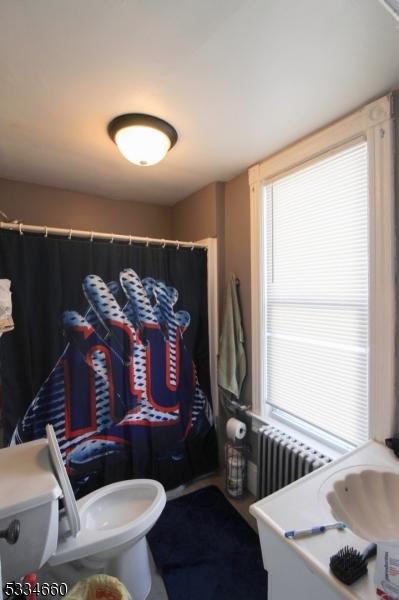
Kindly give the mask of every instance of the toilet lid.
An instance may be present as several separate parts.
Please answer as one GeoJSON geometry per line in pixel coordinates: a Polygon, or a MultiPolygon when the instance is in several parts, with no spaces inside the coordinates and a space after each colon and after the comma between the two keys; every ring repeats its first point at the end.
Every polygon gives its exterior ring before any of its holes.
{"type": "Polygon", "coordinates": [[[57,478],[63,493],[63,497],[66,516],[69,523],[72,535],[75,537],[80,530],[80,520],[76,501],[74,495],[62,458],[57,439],[52,425],[47,423],[46,431],[50,454],[57,478]]]}

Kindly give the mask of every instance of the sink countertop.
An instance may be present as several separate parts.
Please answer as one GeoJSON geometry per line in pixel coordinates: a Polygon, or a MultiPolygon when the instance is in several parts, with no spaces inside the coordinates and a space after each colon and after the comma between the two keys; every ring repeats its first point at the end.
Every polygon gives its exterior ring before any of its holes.
{"type": "Polygon", "coordinates": [[[332,575],[329,568],[329,558],[345,545],[353,546],[362,552],[370,541],[360,537],[347,528],[343,531],[330,530],[325,533],[296,540],[289,540],[283,536],[285,530],[308,528],[332,522],[336,520],[327,501],[325,488],[337,480],[342,479],[349,471],[358,472],[368,468],[399,473],[399,461],[391,450],[387,449],[383,444],[370,440],[365,444],[297,481],[250,506],[250,513],[258,520],[263,522],[277,533],[307,564],[310,568],[326,580],[327,584],[340,592],[343,598],[364,600],[376,598],[374,579],[375,558],[369,561],[368,574],[350,586],[346,586],[332,575]]]}

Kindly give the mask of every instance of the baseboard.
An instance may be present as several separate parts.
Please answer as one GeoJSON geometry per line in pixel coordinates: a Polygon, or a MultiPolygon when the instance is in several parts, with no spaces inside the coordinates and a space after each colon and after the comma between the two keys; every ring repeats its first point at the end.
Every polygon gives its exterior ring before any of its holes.
{"type": "Polygon", "coordinates": [[[248,461],[247,466],[247,487],[250,493],[256,497],[257,493],[257,466],[254,462],[250,461],[248,461]]]}
{"type": "Polygon", "coordinates": [[[183,483],[176,487],[166,491],[167,500],[170,500],[185,494],[189,488],[198,483],[202,480],[210,478],[220,476],[221,472],[218,468],[209,472],[199,476],[193,479],[183,483]]]}

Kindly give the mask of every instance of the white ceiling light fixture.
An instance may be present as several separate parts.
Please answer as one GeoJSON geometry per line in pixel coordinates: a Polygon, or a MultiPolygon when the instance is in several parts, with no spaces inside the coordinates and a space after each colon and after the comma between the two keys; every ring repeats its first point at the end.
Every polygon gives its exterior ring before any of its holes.
{"type": "Polygon", "coordinates": [[[379,0],[380,2],[386,9],[394,18],[396,20],[398,27],[399,25],[399,0],[379,0]]]}
{"type": "Polygon", "coordinates": [[[108,133],[111,139],[113,140],[124,157],[131,162],[139,166],[151,166],[161,161],[167,153],[177,142],[178,135],[174,127],[167,122],[157,117],[150,115],[138,113],[128,113],[114,118],[108,125],[108,133]]]}

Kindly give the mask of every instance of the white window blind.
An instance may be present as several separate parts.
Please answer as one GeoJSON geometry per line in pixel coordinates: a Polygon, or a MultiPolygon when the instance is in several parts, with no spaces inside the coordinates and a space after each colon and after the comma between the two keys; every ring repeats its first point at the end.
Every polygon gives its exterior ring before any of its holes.
{"type": "Polygon", "coordinates": [[[367,143],[362,142],[267,184],[264,189],[263,232],[265,319],[266,329],[264,337],[264,387],[268,403],[348,442],[357,444],[368,438],[368,194],[367,143]]]}

